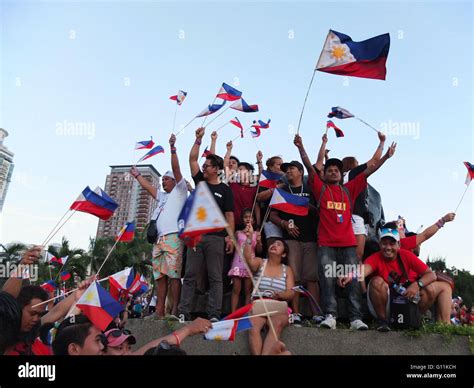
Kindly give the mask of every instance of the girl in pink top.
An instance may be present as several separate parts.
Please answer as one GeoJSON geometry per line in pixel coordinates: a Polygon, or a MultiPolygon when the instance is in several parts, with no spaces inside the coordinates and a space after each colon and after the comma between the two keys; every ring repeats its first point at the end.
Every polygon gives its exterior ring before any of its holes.
{"type": "MultiPolygon", "coordinates": [[[[242,251],[247,239],[246,234],[242,231],[236,231],[236,237],[239,245],[242,249],[240,250],[236,249],[234,255],[230,270],[228,274],[232,279],[233,286],[231,300],[231,311],[234,312],[238,306],[243,282],[245,294],[245,304],[249,304],[252,290],[252,283],[250,277],[251,276],[248,272],[244,264],[244,260],[242,253],[242,251]]],[[[251,246],[253,254],[257,253],[260,254],[262,250],[261,237],[259,232],[253,232],[251,246]]],[[[242,222],[245,226],[254,222],[251,209],[245,208],[242,213],[242,222]]]]}

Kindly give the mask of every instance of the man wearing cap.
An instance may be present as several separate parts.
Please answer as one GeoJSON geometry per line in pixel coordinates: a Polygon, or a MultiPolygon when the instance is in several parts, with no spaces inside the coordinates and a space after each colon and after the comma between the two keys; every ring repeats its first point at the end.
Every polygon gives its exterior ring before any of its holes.
{"type": "MultiPolygon", "coordinates": [[[[288,263],[295,275],[295,283],[300,284],[305,284],[308,290],[316,301],[319,301],[319,281],[317,261],[317,248],[316,239],[317,221],[314,204],[312,200],[310,187],[303,182],[304,169],[302,164],[296,160],[291,162],[282,164],[281,169],[286,175],[288,183],[281,188],[291,194],[311,199],[310,200],[309,212],[307,216],[300,216],[277,210],[271,210],[269,217],[270,221],[282,228],[284,241],[289,245],[288,263]]],[[[297,325],[301,324],[302,320],[302,316],[299,311],[299,293],[295,293],[295,296],[292,302],[293,315],[292,316],[292,322],[297,325]]],[[[317,310],[313,310],[313,316],[317,314],[317,310]]]]}
{"type": "Polygon", "coordinates": [[[169,278],[173,304],[171,314],[176,317],[178,302],[180,298],[183,244],[178,235],[177,219],[187,197],[187,184],[181,173],[175,145],[176,137],[173,133],[169,140],[171,155],[172,171],[168,171],[164,174],[162,179],[164,191],[160,191],[141,175],[135,167],[131,168],[131,173],[137,180],[142,187],[146,190],[159,202],[151,219],[156,221],[158,237],[153,249],[152,256],[153,274],[156,281],[157,299],[156,314],[162,319],[165,315],[165,303],[168,287],[169,278]]]}
{"type": "MultiPolygon", "coordinates": [[[[394,276],[398,279],[397,284],[407,285],[404,295],[408,298],[413,298],[419,294],[420,299],[418,306],[422,314],[437,302],[438,320],[450,324],[452,292],[450,285],[446,282],[438,281],[435,273],[412,252],[400,248],[400,235],[396,229],[383,228],[380,232],[379,242],[380,246],[380,251],[368,257],[362,266],[362,273],[364,277],[372,276],[368,286],[367,298],[369,309],[372,315],[378,319],[378,325],[377,330],[384,332],[391,330],[388,322],[390,303],[390,290],[394,276]]],[[[348,276],[339,280],[340,285],[344,288],[347,284],[354,283],[352,277],[348,276]]]]}
{"type": "MultiPolygon", "coordinates": [[[[313,171],[309,175],[309,183],[319,211],[318,242],[318,260],[320,267],[321,303],[326,317],[320,326],[332,329],[336,329],[337,303],[335,293],[336,279],[341,275],[337,267],[357,266],[358,262],[356,251],[357,242],[352,227],[351,219],[352,215],[353,201],[367,186],[367,177],[377,170],[395,153],[396,143],[392,143],[387,152],[382,158],[368,165],[366,170],[355,178],[344,185],[341,185],[343,165],[341,160],[332,157],[323,164],[327,140],[323,135],[323,141],[318,156],[316,166],[319,171],[324,170],[324,182],[316,173],[305,151],[301,137],[296,134],[294,142],[307,169],[313,171]]],[[[349,313],[349,318],[351,322],[351,330],[367,330],[367,325],[362,321],[361,304],[361,287],[357,282],[351,282],[347,288],[349,313]]]]}

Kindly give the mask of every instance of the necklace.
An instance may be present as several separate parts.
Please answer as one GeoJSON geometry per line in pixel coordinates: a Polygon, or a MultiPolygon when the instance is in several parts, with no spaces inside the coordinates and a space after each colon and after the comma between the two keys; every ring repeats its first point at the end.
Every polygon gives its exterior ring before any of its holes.
{"type": "MultiPolygon", "coordinates": [[[[295,194],[294,193],[292,189],[292,187],[293,186],[289,185],[288,186],[290,190],[291,194],[295,194]]],[[[301,189],[299,194],[302,194],[303,192],[303,185],[301,185],[301,189]]]]}

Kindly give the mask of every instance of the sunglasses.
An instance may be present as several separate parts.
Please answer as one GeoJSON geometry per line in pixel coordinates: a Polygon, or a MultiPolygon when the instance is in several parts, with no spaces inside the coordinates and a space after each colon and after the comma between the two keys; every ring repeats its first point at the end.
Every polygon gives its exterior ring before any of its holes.
{"type": "Polygon", "coordinates": [[[130,330],[126,329],[114,329],[114,330],[110,332],[107,336],[107,338],[112,337],[117,338],[121,336],[122,334],[126,335],[130,335],[132,334],[130,330]]]}
{"type": "Polygon", "coordinates": [[[380,231],[380,235],[387,233],[393,234],[395,235],[399,235],[398,230],[389,228],[382,228],[380,231]]]}

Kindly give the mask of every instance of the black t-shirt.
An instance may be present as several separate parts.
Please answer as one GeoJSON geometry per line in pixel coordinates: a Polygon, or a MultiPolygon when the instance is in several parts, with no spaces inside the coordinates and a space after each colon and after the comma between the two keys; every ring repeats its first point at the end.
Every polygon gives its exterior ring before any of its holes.
{"type": "MultiPolygon", "coordinates": [[[[210,191],[213,194],[217,204],[225,217],[225,212],[234,212],[234,203],[233,194],[231,188],[227,185],[223,183],[220,183],[216,185],[206,182],[210,191]]],[[[199,171],[196,175],[192,177],[194,182],[197,186],[198,182],[205,181],[202,171],[199,171]]],[[[220,232],[208,233],[209,235],[226,236],[226,230],[220,232]]]]}
{"type": "Polygon", "coordinates": [[[302,216],[292,214],[281,211],[278,211],[278,214],[281,219],[288,221],[293,220],[294,224],[299,228],[300,234],[296,239],[287,233],[286,229],[282,229],[283,237],[284,239],[295,240],[303,242],[316,242],[317,238],[317,230],[318,218],[316,215],[314,204],[315,203],[310,188],[303,182],[303,186],[291,187],[291,191],[289,185],[285,185],[282,189],[287,192],[292,194],[310,199],[310,203],[308,215],[302,216]]]}
{"type": "MultiPolygon", "coordinates": [[[[357,215],[364,218],[365,223],[368,223],[367,217],[368,195],[368,191],[366,187],[359,195],[356,199],[350,198],[353,202],[353,214],[357,215]]],[[[367,163],[358,166],[348,172],[348,181],[355,179],[358,175],[364,172],[367,168],[367,163]]]]}

